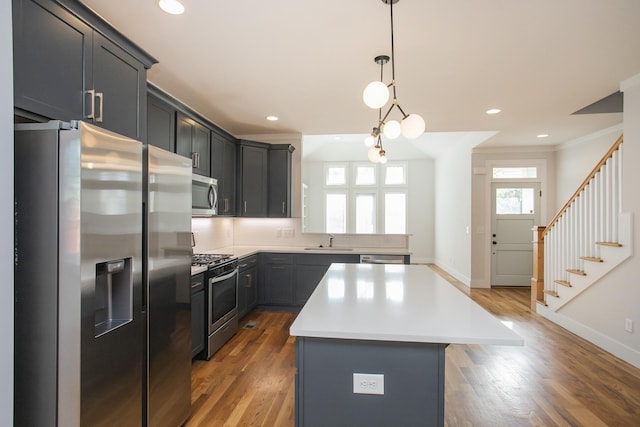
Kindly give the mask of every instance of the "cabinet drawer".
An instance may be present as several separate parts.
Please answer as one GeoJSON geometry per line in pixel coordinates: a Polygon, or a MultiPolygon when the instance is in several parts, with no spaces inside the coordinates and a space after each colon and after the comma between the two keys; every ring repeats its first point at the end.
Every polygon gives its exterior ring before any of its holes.
{"type": "Polygon", "coordinates": [[[282,254],[272,253],[268,253],[263,255],[263,259],[264,263],[269,264],[293,264],[293,254],[282,254]]]}
{"type": "Polygon", "coordinates": [[[204,289],[204,284],[205,280],[204,277],[204,273],[199,273],[199,274],[192,276],[191,277],[191,293],[197,292],[200,291],[204,289]]]}
{"type": "Polygon", "coordinates": [[[238,263],[238,267],[240,271],[243,271],[250,268],[257,266],[258,262],[258,258],[256,254],[245,258],[241,258],[238,263]]]}

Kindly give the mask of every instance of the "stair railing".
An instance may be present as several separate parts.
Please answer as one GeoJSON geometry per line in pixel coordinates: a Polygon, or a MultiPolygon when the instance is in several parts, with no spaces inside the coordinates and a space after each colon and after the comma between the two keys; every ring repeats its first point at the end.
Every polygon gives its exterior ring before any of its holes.
{"type": "Polygon", "coordinates": [[[534,242],[534,267],[531,282],[531,307],[533,311],[537,303],[545,304],[545,295],[558,295],[558,287],[569,283],[569,274],[581,274],[584,261],[581,257],[597,258],[599,254],[598,243],[606,242],[610,243],[618,241],[618,223],[621,199],[622,148],[623,136],[621,135],[602,158],[583,182],[547,226],[539,226],[533,228],[534,242]]]}

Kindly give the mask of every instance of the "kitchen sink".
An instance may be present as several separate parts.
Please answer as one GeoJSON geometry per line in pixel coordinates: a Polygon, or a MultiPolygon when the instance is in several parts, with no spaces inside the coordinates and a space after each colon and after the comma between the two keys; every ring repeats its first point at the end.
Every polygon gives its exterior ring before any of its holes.
{"type": "Polygon", "coordinates": [[[303,249],[305,250],[314,251],[351,251],[354,249],[350,248],[332,247],[307,247],[303,249]]]}

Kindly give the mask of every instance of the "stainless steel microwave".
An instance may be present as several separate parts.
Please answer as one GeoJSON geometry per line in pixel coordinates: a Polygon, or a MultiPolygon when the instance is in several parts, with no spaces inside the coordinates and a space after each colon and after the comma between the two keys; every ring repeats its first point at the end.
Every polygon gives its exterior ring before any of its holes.
{"type": "Polygon", "coordinates": [[[212,216],[217,215],[217,180],[209,177],[193,174],[192,177],[192,216],[212,216]]]}

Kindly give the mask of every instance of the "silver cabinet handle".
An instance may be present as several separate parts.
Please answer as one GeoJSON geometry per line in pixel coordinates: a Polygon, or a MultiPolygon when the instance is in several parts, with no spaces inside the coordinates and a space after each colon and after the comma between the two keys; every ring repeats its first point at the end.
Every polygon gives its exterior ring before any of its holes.
{"type": "Polygon", "coordinates": [[[285,201],[283,201],[282,204],[282,212],[284,215],[285,211],[285,201]]]}
{"type": "Polygon", "coordinates": [[[197,168],[201,167],[200,166],[200,153],[198,152],[193,152],[191,153],[192,159],[192,167],[197,168]]]}
{"type": "Polygon", "coordinates": [[[99,117],[98,115],[95,119],[95,121],[99,123],[103,122],[103,93],[99,92],[97,93],[95,93],[95,98],[99,98],[99,117]]]}
{"type": "Polygon", "coordinates": [[[247,211],[247,202],[245,199],[244,204],[244,213],[248,212],[247,211]]]}
{"type": "Polygon", "coordinates": [[[86,118],[89,119],[94,119],[95,117],[95,90],[91,89],[92,90],[87,90],[86,93],[90,95],[90,110],[86,118]]]}

